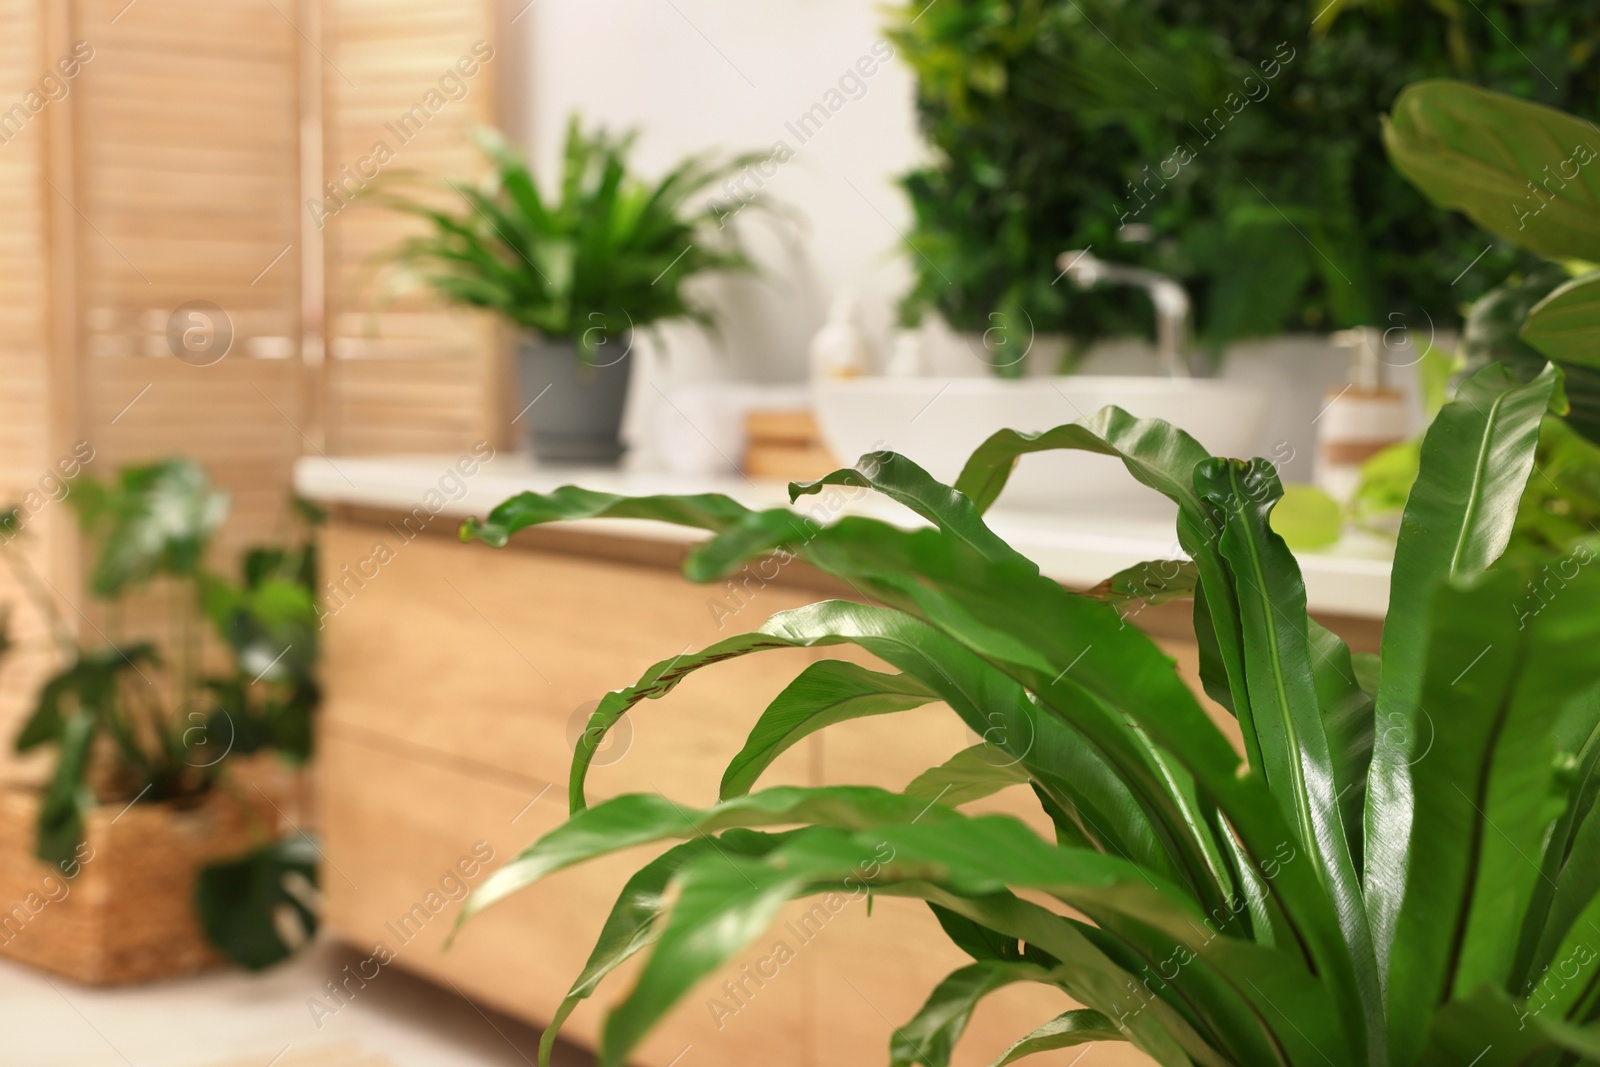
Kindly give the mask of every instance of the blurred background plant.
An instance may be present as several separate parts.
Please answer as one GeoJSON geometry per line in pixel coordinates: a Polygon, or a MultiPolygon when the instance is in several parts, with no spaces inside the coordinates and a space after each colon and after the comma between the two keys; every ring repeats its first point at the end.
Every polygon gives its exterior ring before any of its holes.
{"type": "Polygon", "coordinates": [[[1600,92],[1600,11],[1586,6],[1489,0],[1478,3],[1282,3],[1260,0],[912,0],[893,14],[890,35],[918,77],[918,118],[935,158],[902,179],[916,217],[908,237],[915,282],[900,311],[908,324],[935,310],[959,330],[982,331],[1023,313],[1038,332],[1068,334],[1078,352],[1097,337],[1149,333],[1148,309],[1134,292],[1082,292],[1057,283],[1056,255],[1075,248],[1175,275],[1195,297],[1199,340],[1215,354],[1234,339],[1365,325],[1452,331],[1470,299],[1535,261],[1504,240],[1490,246],[1467,220],[1437,212],[1387,163],[1378,115],[1413,81],[1457,77],[1592,118],[1600,92]]]}
{"type": "Polygon", "coordinates": [[[587,132],[576,115],[569,120],[559,182],[543,192],[520,153],[495,130],[478,130],[475,135],[492,168],[479,186],[450,181],[445,196],[400,191],[412,178],[384,184],[375,195],[379,204],[426,219],[430,231],[405,241],[379,259],[388,269],[382,290],[386,300],[423,288],[449,303],[488,309],[513,325],[551,339],[574,341],[581,358],[594,362],[598,346],[635,328],[682,317],[712,327],[711,314],[684,289],[690,279],[711,272],[746,272],[754,269],[724,225],[730,206],[706,202],[707,189],[767,157],[748,154],[721,161],[707,156],[689,156],[655,182],[645,180],[629,169],[636,133],[615,134],[601,127],[587,132]]]}
{"type": "MultiPolygon", "coordinates": [[[[1570,553],[1581,540],[1600,531],[1600,266],[1600,131],[1586,119],[1460,82],[1438,79],[1407,88],[1383,123],[1384,142],[1396,169],[1440,208],[1457,210],[1508,247],[1524,249],[1532,264],[1483,296],[1467,312],[1456,368],[1464,377],[1498,361],[1524,382],[1533,380],[1551,360],[1564,371],[1564,414],[1547,416],[1541,427],[1533,475],[1521,499],[1509,552],[1512,557],[1540,558],[1570,553]]],[[[1410,440],[1383,451],[1366,463],[1363,481],[1350,504],[1349,517],[1368,528],[1396,521],[1417,476],[1420,440],[1410,440]]]]}
{"type": "MultiPolygon", "coordinates": [[[[282,545],[252,547],[243,554],[236,579],[208,570],[206,558],[229,509],[227,495],[213,488],[203,469],[188,460],[173,459],[123,469],[109,482],[81,476],[71,481],[69,496],[92,554],[88,591],[104,605],[104,626],[89,624],[100,643],[80,642],[16,543],[22,518],[15,507],[0,515],[0,531],[8,535],[0,551],[51,626],[61,649],[64,665],[47,679],[14,744],[20,754],[54,747],[55,761],[41,798],[36,848],[39,859],[56,864],[71,858],[84,835],[85,817],[97,804],[187,802],[229,785],[228,766],[237,758],[270,751],[297,767],[311,756],[319,621],[315,601],[317,557],[310,530],[323,517],[316,507],[296,500],[292,531],[282,545]],[[135,597],[165,607],[168,625],[164,640],[130,639],[124,632],[125,605],[135,597]],[[207,625],[216,640],[209,648],[203,636],[207,625]]],[[[290,871],[306,882],[315,878],[303,845],[278,842],[264,827],[259,851],[203,873],[198,907],[216,946],[247,965],[262,966],[286,955],[291,947],[279,932],[278,903],[240,872],[270,871],[266,881],[279,885],[290,871]]],[[[293,895],[305,931],[314,929],[315,917],[303,894],[293,895]]]]}

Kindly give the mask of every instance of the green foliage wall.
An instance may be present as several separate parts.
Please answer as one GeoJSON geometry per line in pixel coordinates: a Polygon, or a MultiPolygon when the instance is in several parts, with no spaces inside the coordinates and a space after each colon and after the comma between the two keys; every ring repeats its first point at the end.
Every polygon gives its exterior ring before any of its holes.
{"type": "Polygon", "coordinates": [[[1061,251],[1092,246],[1098,256],[1160,269],[1183,278],[1196,298],[1200,338],[1213,349],[1235,338],[1360,325],[1458,328],[1461,308],[1524,262],[1521,252],[1489,243],[1467,220],[1435,209],[1388,165],[1378,119],[1405,85],[1427,77],[1457,77],[1591,118],[1600,113],[1600,8],[1500,0],[1339,4],[1272,0],[916,0],[895,13],[893,35],[901,55],[917,71],[919,120],[937,159],[902,179],[917,217],[910,238],[916,283],[901,310],[909,321],[935,309],[960,329],[988,329],[996,312],[1080,339],[1149,330],[1143,299],[1134,293],[1076,291],[1058,278],[1054,260],[1061,251]],[[1123,222],[1151,227],[1153,240],[1130,244],[1123,222]]]}

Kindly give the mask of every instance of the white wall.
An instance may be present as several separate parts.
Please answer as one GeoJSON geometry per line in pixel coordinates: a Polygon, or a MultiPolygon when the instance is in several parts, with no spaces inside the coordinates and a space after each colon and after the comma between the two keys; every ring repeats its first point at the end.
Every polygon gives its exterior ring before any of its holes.
{"type": "Polygon", "coordinates": [[[729,377],[765,381],[798,380],[804,376],[804,353],[834,291],[845,286],[861,291],[864,326],[886,336],[893,306],[910,279],[897,234],[907,228],[910,211],[891,178],[913,166],[924,150],[914,127],[912,78],[897,58],[877,62],[889,48],[881,33],[883,14],[874,0],[536,0],[512,25],[526,36],[526,130],[518,131],[545,174],[555,160],[568,115],[576,110],[588,121],[642,130],[636,161],[644,173],[657,174],[688,153],[713,149],[770,152],[779,141],[794,153],[762,190],[797,213],[796,225],[743,212],[739,224],[770,277],[716,286],[712,297],[724,317],[723,345],[710,347],[691,331],[674,330],[670,338],[672,378],[729,377]],[[793,124],[817,103],[834,108],[805,141],[793,124]],[[871,76],[840,79],[865,58],[871,76]]]}

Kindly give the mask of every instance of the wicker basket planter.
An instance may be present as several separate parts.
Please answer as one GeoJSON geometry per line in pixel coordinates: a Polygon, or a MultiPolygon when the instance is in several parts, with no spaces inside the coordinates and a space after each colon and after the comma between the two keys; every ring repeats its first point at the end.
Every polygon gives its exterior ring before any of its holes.
{"type": "Polygon", "coordinates": [[[196,922],[193,903],[196,873],[201,866],[248,851],[274,823],[271,807],[263,803],[267,817],[224,792],[214,791],[193,802],[104,806],[90,816],[76,869],[60,870],[38,860],[32,852],[38,794],[18,787],[0,787],[0,955],[91,985],[118,985],[186,974],[219,962],[196,922]]]}

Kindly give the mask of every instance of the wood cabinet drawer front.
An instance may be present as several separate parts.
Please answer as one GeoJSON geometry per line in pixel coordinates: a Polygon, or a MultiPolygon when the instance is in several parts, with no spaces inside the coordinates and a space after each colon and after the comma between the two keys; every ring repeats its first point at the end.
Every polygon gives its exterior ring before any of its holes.
{"type": "MultiPolygon", "coordinates": [[[[464,757],[538,779],[565,783],[573,740],[603,692],[633,684],[653,665],[759,625],[770,614],[818,599],[811,591],[770,587],[753,591],[746,608],[731,617],[708,608],[720,589],[693,585],[671,570],[515,548],[500,550],[423,536],[407,543],[382,524],[335,523],[325,532],[325,573],[350,590],[327,620],[327,717],[453,756],[464,757]],[[383,565],[362,562],[376,558],[383,544],[392,555],[383,565]],[[346,564],[355,575],[371,574],[359,584],[345,576],[346,564]]],[[[721,664],[689,676],[672,694],[642,703],[597,762],[589,787],[594,795],[650,790],[697,804],[714,802],[719,770],[738,751],[761,710],[817,653],[780,649],[721,664]]],[[[805,781],[804,760],[790,755],[767,772],[769,784],[805,781]]]]}
{"type": "MultiPolygon", "coordinates": [[[[538,790],[469,776],[367,746],[334,728],[324,732],[321,764],[329,868],[324,878],[327,923],[333,932],[365,954],[381,943],[396,956],[390,966],[401,966],[537,1025],[546,1022],[585,963],[602,923],[624,882],[652,853],[638,850],[561,872],[472,919],[448,952],[442,946],[459,910],[460,863],[493,848],[493,855],[473,884],[565,818],[565,804],[551,792],[529,806],[538,790]]],[[[771,945],[803,910],[796,904],[770,935],[705,981],[645,1043],[631,1061],[646,1067],[665,1067],[692,1045],[680,1063],[709,1067],[743,1067],[754,1062],[782,1067],[811,1067],[811,1032],[803,1024],[803,1010],[814,994],[815,953],[800,952],[780,964],[771,960],[771,945]]],[[[603,1006],[618,1001],[637,975],[637,959],[605,980],[598,994],[573,1013],[562,1031],[569,1039],[593,1047],[598,1041],[603,1006]]]]}

